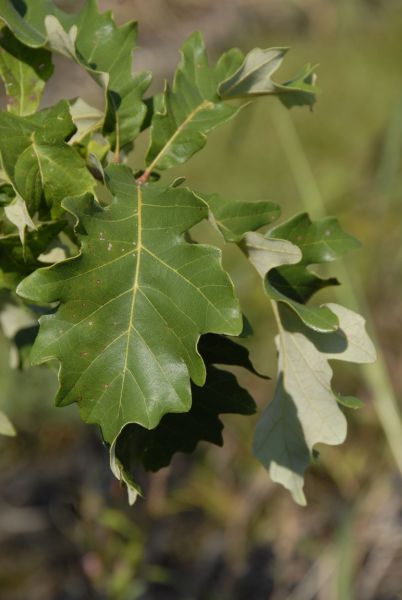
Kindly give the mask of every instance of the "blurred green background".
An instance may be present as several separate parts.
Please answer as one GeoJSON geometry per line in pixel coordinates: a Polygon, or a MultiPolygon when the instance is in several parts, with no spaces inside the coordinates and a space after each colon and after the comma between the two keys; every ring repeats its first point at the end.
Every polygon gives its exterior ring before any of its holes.
{"type": "MultiPolygon", "coordinates": [[[[320,461],[306,474],[307,509],[295,506],[286,491],[272,484],[264,471],[252,458],[250,448],[254,419],[225,418],[225,448],[200,446],[194,457],[178,455],[170,468],[144,480],[145,498],[129,509],[124,493],[108,471],[108,456],[96,429],[80,424],[75,407],[56,409],[52,407],[56,374],[45,367],[22,373],[9,369],[7,340],[0,340],[0,407],[10,415],[18,431],[17,438],[0,439],[0,599],[5,600],[283,600],[396,600],[402,598],[402,439],[397,404],[402,396],[402,243],[402,2],[396,0],[110,0],[99,4],[114,11],[117,21],[140,20],[140,36],[135,68],[151,68],[156,74],[152,90],[160,89],[177,64],[179,46],[195,28],[204,32],[212,58],[227,47],[288,46],[292,47],[279,78],[283,80],[306,62],[318,63],[318,82],[322,91],[314,111],[295,109],[289,113],[275,100],[259,100],[235,121],[210,136],[206,149],[178,171],[196,189],[244,200],[270,200],[280,203],[285,218],[306,208],[315,218],[329,213],[338,217],[344,228],[362,240],[363,248],[334,269],[346,285],[335,293],[350,307],[358,306],[370,322],[369,328],[378,339],[379,363],[363,372],[343,365],[335,369],[338,388],[365,399],[365,408],[349,414],[349,435],[345,446],[320,448],[320,461]]],[[[256,335],[248,344],[257,369],[275,376],[272,319],[257,278],[249,271],[239,252],[228,250],[225,264],[235,281],[246,313],[250,318],[256,335]]],[[[95,104],[102,101],[94,85],[76,68],[58,58],[55,78],[48,86],[45,103],[78,95],[95,104]]],[[[262,407],[272,397],[272,384],[238,372],[262,407]]],[[[131,163],[141,169],[146,136],[137,145],[131,163]]],[[[219,244],[218,237],[203,226],[194,233],[219,244]]],[[[57,2],[72,11],[83,2],[57,2]]]]}

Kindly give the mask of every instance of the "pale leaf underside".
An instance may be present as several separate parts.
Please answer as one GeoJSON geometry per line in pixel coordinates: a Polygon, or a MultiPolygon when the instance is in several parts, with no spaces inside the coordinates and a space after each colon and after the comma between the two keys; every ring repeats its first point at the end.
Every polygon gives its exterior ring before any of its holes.
{"type": "Polygon", "coordinates": [[[306,504],[303,490],[304,472],[308,465],[315,445],[321,442],[332,445],[342,443],[346,436],[346,420],[338,405],[338,398],[331,386],[332,372],[328,360],[342,360],[357,363],[367,363],[375,361],[375,351],[364,329],[364,320],[356,313],[336,304],[327,304],[330,311],[336,315],[339,321],[339,329],[333,333],[316,333],[301,323],[296,316],[284,308],[280,312],[280,333],[277,339],[277,345],[279,354],[278,381],[274,398],[266,409],[256,428],[254,443],[254,454],[267,468],[272,479],[289,489],[297,503],[306,504]]]}

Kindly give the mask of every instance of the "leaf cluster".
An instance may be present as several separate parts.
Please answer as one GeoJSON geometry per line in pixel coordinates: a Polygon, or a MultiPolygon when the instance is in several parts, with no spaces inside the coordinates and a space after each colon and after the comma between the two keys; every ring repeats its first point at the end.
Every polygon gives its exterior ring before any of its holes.
{"type": "MultiPolygon", "coordinates": [[[[12,314],[17,324],[7,335],[18,355],[17,332],[41,324],[29,357],[32,364],[59,361],[58,407],[76,402],[84,422],[97,424],[110,451],[112,472],[127,486],[130,500],[140,491],[134,477],[139,465],[153,472],[167,465],[176,452],[192,452],[200,440],[222,445],[222,414],[252,415],[256,404],[229,368],[242,367],[258,376],[240,339],[247,327],[232,281],[222,265],[220,249],[192,241],[188,231],[205,218],[219,230],[226,242],[238,245],[260,276],[268,304],[272,305],[278,328],[277,344],[279,359],[276,392],[257,425],[253,450],[273,478],[290,490],[297,502],[304,503],[303,474],[318,443],[342,443],[346,433],[341,396],[332,390],[330,359],[369,363],[375,356],[360,316],[334,303],[319,307],[309,301],[321,289],[338,283],[334,278],[321,279],[310,266],[333,261],[358,245],[333,218],[312,222],[305,213],[273,227],[281,211],[273,202],[234,201],[184,187],[182,180],[159,179],[160,172],[184,163],[205,146],[209,132],[233,118],[255,97],[276,96],[286,107],[314,105],[316,94],[314,69],[309,65],[289,81],[278,83],[273,79],[285,56],[287,48],[255,49],[245,55],[237,48],[224,53],[214,65],[209,62],[201,34],[195,32],[184,44],[172,85],[166,84],[163,92],[147,98],[151,73],[133,72],[132,61],[137,34],[136,22],[117,27],[110,13],[100,13],[95,0],[89,0],[77,14],[64,13],[49,0],[0,1],[0,75],[5,85],[8,106],[0,114],[0,281],[6,300],[0,305],[3,316],[12,314]],[[41,108],[41,95],[53,72],[52,57],[58,52],[78,64],[104,91],[104,107],[92,107],[82,98],[66,99],[49,108],[41,108]],[[143,164],[134,164],[131,152],[138,134],[149,130],[149,146],[143,164]]],[[[13,430],[0,413],[5,433],[13,430]]]]}

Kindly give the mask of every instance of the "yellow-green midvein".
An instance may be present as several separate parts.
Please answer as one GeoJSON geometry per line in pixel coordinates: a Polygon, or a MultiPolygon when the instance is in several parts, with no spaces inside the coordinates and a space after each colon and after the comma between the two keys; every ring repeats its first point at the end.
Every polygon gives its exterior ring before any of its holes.
{"type": "Polygon", "coordinates": [[[142,194],[141,185],[136,186],[137,192],[137,206],[138,210],[137,221],[137,258],[132,290],[132,297],[128,327],[127,332],[127,338],[122,382],[119,403],[118,414],[120,414],[122,406],[122,402],[124,390],[126,374],[128,369],[128,359],[130,339],[130,333],[133,326],[133,322],[135,313],[135,306],[138,288],[139,288],[139,280],[142,249],[142,194]]]}
{"type": "Polygon", "coordinates": [[[145,171],[142,176],[138,179],[138,183],[141,184],[146,183],[151,173],[157,166],[159,162],[169,148],[177,138],[187,126],[195,117],[198,113],[204,110],[212,109],[214,106],[213,102],[207,100],[203,100],[197,107],[192,110],[182,123],[181,123],[173,134],[165,144],[157,155],[145,171]]]}

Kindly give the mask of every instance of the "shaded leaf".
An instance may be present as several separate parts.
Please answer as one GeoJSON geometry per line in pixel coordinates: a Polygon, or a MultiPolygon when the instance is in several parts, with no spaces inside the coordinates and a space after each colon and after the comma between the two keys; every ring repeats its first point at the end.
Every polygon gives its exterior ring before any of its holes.
{"type": "Polygon", "coordinates": [[[187,189],[164,188],[155,183],[137,187],[131,170],[122,166],[111,166],[106,171],[108,185],[114,197],[109,206],[102,208],[88,195],[66,201],[63,207],[77,217],[77,233],[82,246],[81,254],[77,257],[35,272],[18,287],[18,294],[39,303],[60,301],[60,307],[54,315],[44,317],[32,356],[35,363],[57,358],[61,363],[58,405],[78,401],[83,420],[100,424],[106,442],[111,443],[126,424],[134,422],[148,428],[154,428],[165,413],[189,411],[191,403],[189,376],[198,385],[204,385],[206,368],[196,349],[199,334],[210,332],[238,335],[241,331],[242,321],[231,283],[220,264],[220,251],[212,247],[186,243],[184,233],[207,215],[207,207],[187,189]]]}
{"type": "Polygon", "coordinates": [[[336,331],[339,325],[337,317],[326,307],[324,306],[317,307],[317,306],[306,305],[296,301],[277,290],[274,286],[270,284],[269,274],[264,283],[265,291],[270,298],[276,302],[286,303],[290,308],[296,312],[304,324],[316,331],[321,332],[327,332],[336,331]]]}
{"type": "Polygon", "coordinates": [[[307,64],[298,75],[279,86],[278,87],[278,97],[285,107],[290,108],[294,106],[304,106],[306,105],[312,107],[316,101],[315,95],[320,91],[316,84],[315,66],[307,64]]]}
{"type": "Polygon", "coordinates": [[[265,279],[265,289],[270,298],[278,302],[284,302],[296,311],[305,324],[318,331],[333,331],[337,329],[338,323],[336,316],[326,307],[312,307],[304,305],[314,293],[330,285],[337,285],[338,281],[333,278],[323,279],[310,271],[309,267],[313,264],[322,264],[338,259],[348,252],[360,246],[357,240],[342,230],[337,220],[332,217],[328,217],[312,222],[306,212],[302,213],[265,233],[268,239],[285,239],[299,247],[302,253],[301,260],[294,265],[287,264],[270,270],[265,279]]]}

